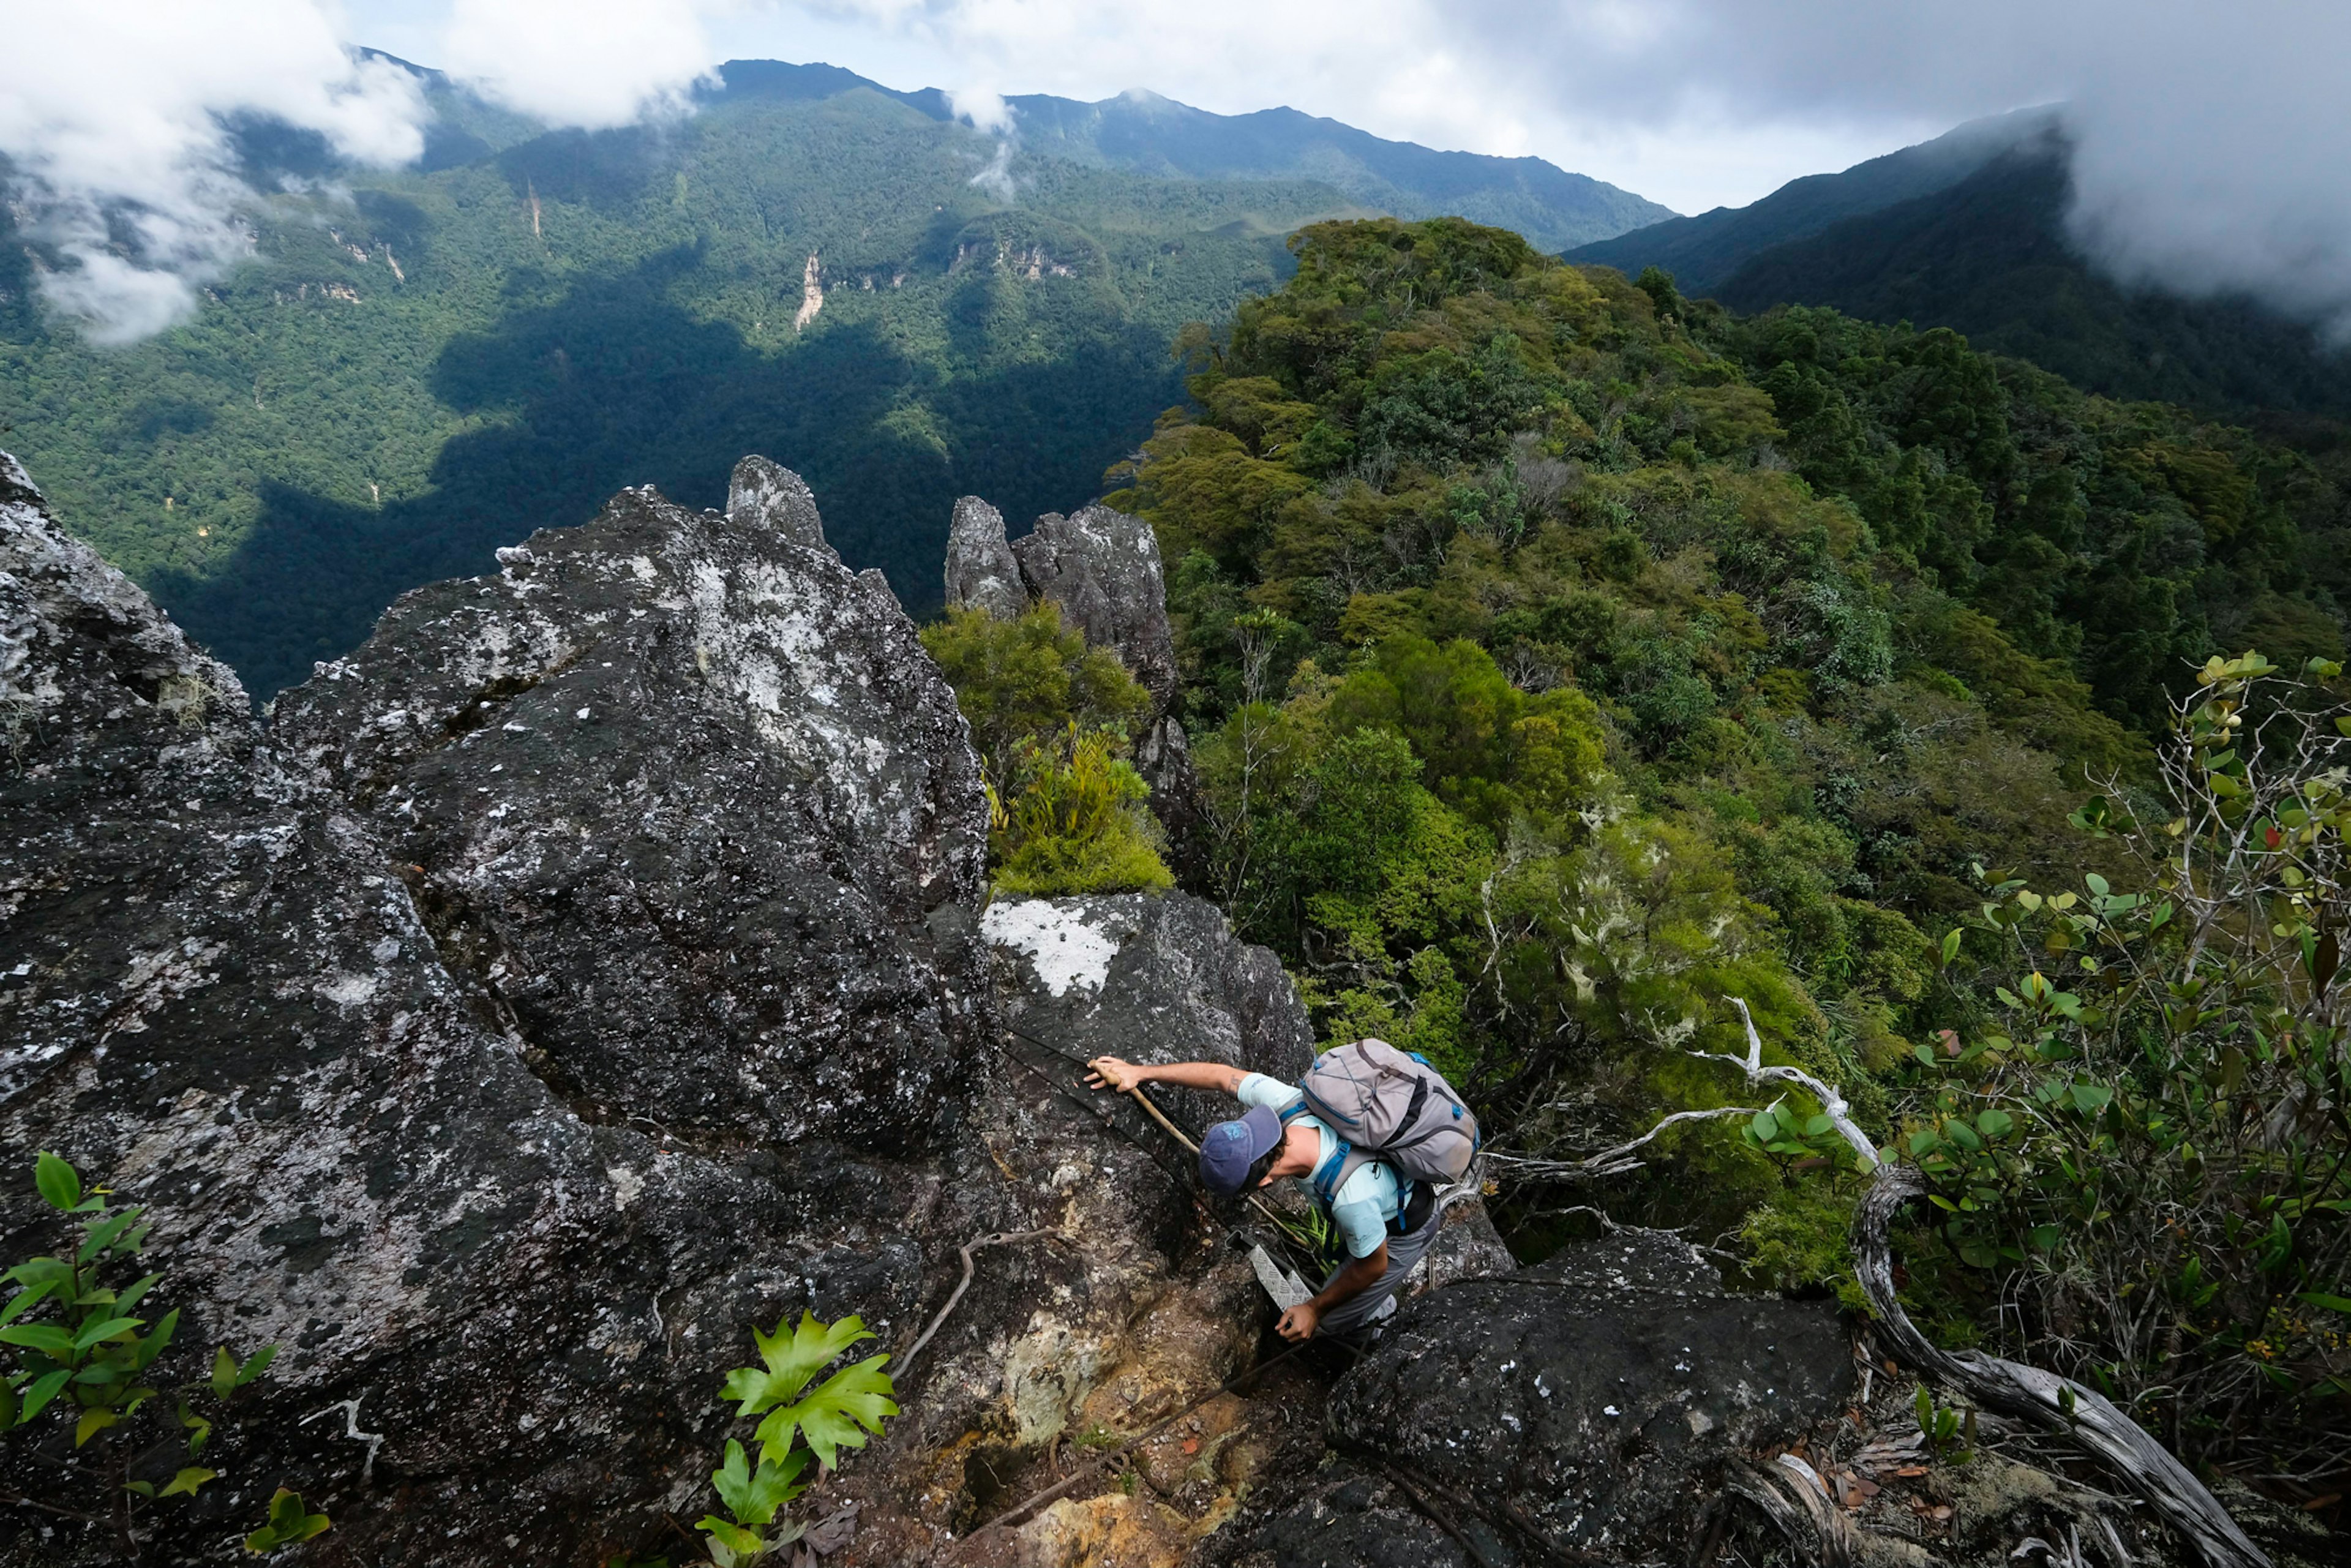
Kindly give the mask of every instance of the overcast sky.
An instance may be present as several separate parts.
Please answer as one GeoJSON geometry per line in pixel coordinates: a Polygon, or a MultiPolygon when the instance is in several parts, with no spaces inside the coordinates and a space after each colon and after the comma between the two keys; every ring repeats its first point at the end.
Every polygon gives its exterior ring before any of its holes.
{"type": "Polygon", "coordinates": [[[415,155],[418,102],[399,73],[353,67],[343,46],[366,43],[454,73],[514,106],[555,122],[601,127],[675,109],[684,88],[718,60],[737,57],[831,61],[896,87],[941,86],[969,106],[1027,91],[1093,99],[1142,88],[1223,113],[1285,105],[1437,147],[1543,157],[1687,212],[1751,201],[1795,175],[1841,168],[1981,115],[2064,99],[2078,142],[2076,235],[2117,273],[2189,289],[2246,288],[2340,329],[2351,324],[2351,99],[2340,81],[2351,51],[2351,5],[2334,0],[0,0],[0,30],[17,63],[0,88],[0,142],[27,182],[19,203],[83,267],[44,287],[103,338],[150,332],[189,308],[187,281],[240,254],[214,116],[250,106],[319,130],[352,157],[392,163],[415,155]],[[120,195],[141,203],[141,250],[133,260],[105,245],[99,212],[120,195]]]}

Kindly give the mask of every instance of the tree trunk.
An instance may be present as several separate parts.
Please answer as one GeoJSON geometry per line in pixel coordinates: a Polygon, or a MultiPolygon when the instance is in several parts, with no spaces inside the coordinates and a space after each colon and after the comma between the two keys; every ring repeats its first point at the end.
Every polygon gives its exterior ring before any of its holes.
{"type": "Polygon", "coordinates": [[[1896,1355],[1918,1372],[1960,1390],[1982,1408],[2066,1436],[2142,1498],[2211,1568],[2272,1568],[2269,1560],[2193,1474],[2132,1419],[2097,1393],[2045,1371],[1973,1352],[1948,1353],[1935,1346],[1911,1323],[1897,1299],[1893,1282],[1889,1229],[1894,1216],[1904,1204],[1926,1191],[1925,1178],[1916,1167],[1888,1161],[1876,1168],[1870,1189],[1855,1213],[1852,1241],[1859,1282],[1877,1321],[1878,1333],[1896,1355]]]}

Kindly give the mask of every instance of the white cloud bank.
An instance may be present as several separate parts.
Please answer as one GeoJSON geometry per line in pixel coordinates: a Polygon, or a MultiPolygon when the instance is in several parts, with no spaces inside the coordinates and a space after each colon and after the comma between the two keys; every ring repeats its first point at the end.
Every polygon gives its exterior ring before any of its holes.
{"type": "Polygon", "coordinates": [[[268,114],[321,134],[345,156],[391,163],[413,159],[421,149],[420,104],[413,78],[387,66],[354,62],[323,12],[303,0],[240,0],[233,6],[206,7],[165,0],[114,0],[110,5],[12,3],[1,28],[11,60],[0,98],[0,152],[16,164],[19,221],[64,264],[41,275],[44,293],[100,341],[122,341],[160,330],[193,312],[193,284],[220,275],[249,243],[233,214],[242,192],[219,117],[242,110],[268,114]]]}

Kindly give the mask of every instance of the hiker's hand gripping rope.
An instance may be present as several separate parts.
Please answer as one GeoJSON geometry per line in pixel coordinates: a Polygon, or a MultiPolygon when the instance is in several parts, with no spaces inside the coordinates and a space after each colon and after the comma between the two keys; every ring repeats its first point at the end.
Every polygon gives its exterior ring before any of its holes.
{"type": "Polygon", "coordinates": [[[1134,1094],[1139,1099],[1142,1083],[1160,1081],[1179,1086],[1237,1094],[1245,1074],[1241,1069],[1216,1063],[1196,1062],[1140,1066],[1106,1054],[1089,1062],[1089,1084],[1096,1088],[1134,1094]]]}

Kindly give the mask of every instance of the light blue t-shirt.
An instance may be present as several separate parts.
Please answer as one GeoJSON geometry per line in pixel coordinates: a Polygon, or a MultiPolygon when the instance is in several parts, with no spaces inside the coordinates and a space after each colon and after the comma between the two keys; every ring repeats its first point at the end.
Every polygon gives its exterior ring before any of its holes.
{"type": "MultiPolygon", "coordinates": [[[[1336,1190],[1330,1210],[1350,1256],[1362,1259],[1376,1251],[1387,1238],[1389,1222],[1400,1213],[1403,1200],[1400,1186],[1392,1169],[1375,1159],[1364,1165],[1336,1190]]],[[[1252,1071],[1243,1078],[1237,1095],[1245,1105],[1262,1106],[1279,1113],[1301,1103],[1303,1092],[1296,1085],[1252,1071]]],[[[1320,1119],[1309,1114],[1290,1118],[1314,1128],[1321,1141],[1315,1168],[1319,1170],[1336,1152],[1339,1139],[1320,1119]]]]}

